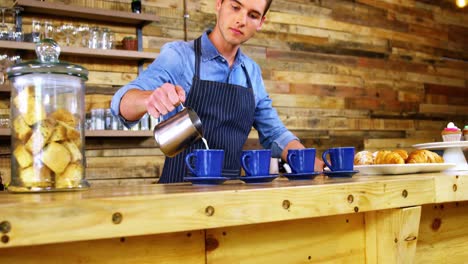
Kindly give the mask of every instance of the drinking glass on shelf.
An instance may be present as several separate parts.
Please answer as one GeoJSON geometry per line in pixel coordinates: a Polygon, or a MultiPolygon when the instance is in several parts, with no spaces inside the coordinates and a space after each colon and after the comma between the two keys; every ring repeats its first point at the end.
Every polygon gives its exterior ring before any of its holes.
{"type": "Polygon", "coordinates": [[[44,22],[44,38],[54,39],[55,35],[55,29],[53,24],[52,21],[48,21],[48,20],[44,22]]]}
{"type": "Polygon", "coordinates": [[[10,33],[9,35],[10,29],[9,31],[8,27],[5,22],[5,11],[8,9],[5,7],[0,7],[1,12],[2,16],[2,22],[0,26],[0,40],[8,40],[10,33]]]}
{"type": "Polygon", "coordinates": [[[88,44],[88,48],[96,49],[100,47],[101,37],[100,29],[99,28],[95,26],[90,29],[90,36],[88,44]]]}
{"type": "Polygon", "coordinates": [[[104,49],[108,49],[109,45],[109,36],[110,32],[108,28],[103,28],[101,32],[101,48],[104,49]]]}
{"type": "Polygon", "coordinates": [[[13,40],[18,41],[23,41],[24,37],[22,30],[22,26],[19,19],[19,14],[24,10],[22,7],[16,6],[12,8],[12,13],[14,24],[13,36],[13,40]]]}
{"type": "Polygon", "coordinates": [[[69,23],[65,23],[59,28],[61,28],[61,32],[64,33],[66,46],[71,46],[71,43],[72,45],[74,41],[76,36],[75,26],[73,24],[69,23]]]}
{"type": "Polygon", "coordinates": [[[36,43],[40,41],[41,37],[41,22],[39,20],[35,19],[33,19],[32,22],[32,31],[31,29],[32,39],[34,43],[36,43]]]}
{"type": "Polygon", "coordinates": [[[89,36],[90,34],[90,29],[89,25],[85,24],[81,24],[77,29],[77,31],[80,37],[80,46],[84,47],[88,47],[89,36]]]}

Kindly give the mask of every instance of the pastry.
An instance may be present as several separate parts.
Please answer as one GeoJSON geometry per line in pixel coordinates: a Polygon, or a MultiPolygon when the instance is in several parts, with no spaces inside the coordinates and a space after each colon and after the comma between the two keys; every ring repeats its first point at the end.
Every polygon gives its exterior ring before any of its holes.
{"type": "Polygon", "coordinates": [[[443,141],[445,142],[456,141],[460,141],[461,139],[462,133],[460,129],[452,122],[451,122],[449,123],[448,123],[447,127],[443,129],[441,133],[443,141]]]}
{"type": "Polygon", "coordinates": [[[354,161],[354,165],[370,165],[374,164],[374,157],[372,152],[368,151],[360,151],[355,154],[354,161]]]}
{"type": "Polygon", "coordinates": [[[40,122],[36,128],[27,142],[26,145],[27,150],[34,154],[36,154],[40,152],[44,147],[47,143],[54,130],[55,126],[55,121],[51,119],[45,119],[40,122]]]}
{"type": "Polygon", "coordinates": [[[41,157],[42,162],[54,172],[57,174],[62,173],[71,161],[71,155],[67,148],[61,144],[55,142],[51,142],[43,151],[41,157]]]}
{"type": "Polygon", "coordinates": [[[63,141],[67,140],[67,129],[63,126],[59,124],[55,127],[55,128],[50,138],[49,137],[49,142],[52,142],[63,141]]]}
{"type": "Polygon", "coordinates": [[[436,153],[428,150],[416,150],[410,153],[408,158],[405,163],[442,163],[444,162],[443,158],[436,153]]]}
{"type": "Polygon", "coordinates": [[[55,187],[58,188],[71,188],[78,187],[80,184],[83,177],[83,168],[81,164],[77,163],[70,163],[66,168],[64,172],[59,174],[56,174],[55,181],[55,187]]]}
{"type": "Polygon", "coordinates": [[[24,143],[29,140],[30,137],[32,133],[32,130],[30,126],[25,122],[23,117],[19,116],[15,118],[15,119],[13,122],[13,126],[14,136],[19,139],[24,143]]]}
{"type": "Polygon", "coordinates": [[[76,146],[74,142],[70,141],[65,141],[67,142],[63,142],[63,144],[67,149],[70,152],[71,156],[71,160],[72,162],[76,162],[82,160],[82,155],[80,149],[76,146]]]}
{"type": "Polygon", "coordinates": [[[54,118],[56,120],[61,121],[67,124],[72,127],[75,127],[77,124],[77,119],[73,116],[74,115],[67,110],[62,108],[61,108],[52,113],[51,113],[50,117],[54,118]]]}
{"type": "Polygon", "coordinates": [[[41,103],[41,98],[37,98],[35,91],[34,86],[27,86],[20,92],[18,94],[13,100],[14,104],[23,117],[25,122],[30,126],[34,125],[37,122],[46,118],[46,114],[45,107],[41,103]]]}
{"type": "Polygon", "coordinates": [[[33,158],[31,153],[30,152],[26,150],[25,146],[21,144],[19,144],[15,149],[13,152],[13,155],[16,159],[18,163],[21,168],[25,168],[31,166],[33,162],[33,158]]]}
{"type": "Polygon", "coordinates": [[[391,151],[398,154],[404,159],[402,160],[406,160],[408,158],[408,154],[406,150],[402,149],[397,149],[395,150],[391,151]]]}
{"type": "Polygon", "coordinates": [[[19,170],[19,177],[22,182],[24,187],[38,187],[43,188],[52,186],[52,175],[51,171],[47,167],[42,164],[33,164],[35,165],[19,170]]]}
{"type": "Polygon", "coordinates": [[[391,151],[383,150],[381,151],[379,151],[376,153],[375,162],[374,164],[404,164],[405,162],[405,160],[397,153],[391,151]]]}
{"type": "Polygon", "coordinates": [[[72,140],[80,138],[80,132],[73,127],[62,121],[57,120],[58,125],[65,127],[66,131],[66,133],[67,139],[72,140]]]}

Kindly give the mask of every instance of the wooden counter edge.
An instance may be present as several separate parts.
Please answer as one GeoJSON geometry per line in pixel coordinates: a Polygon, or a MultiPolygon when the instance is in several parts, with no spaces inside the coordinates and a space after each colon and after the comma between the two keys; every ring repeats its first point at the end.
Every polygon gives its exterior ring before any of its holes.
{"type": "Polygon", "coordinates": [[[428,174],[402,178],[376,177],[357,178],[350,182],[329,182],[324,184],[289,186],[278,186],[270,188],[232,189],[217,191],[207,191],[167,194],[148,194],[131,196],[101,197],[82,199],[51,199],[43,203],[39,198],[36,202],[17,203],[11,206],[0,204],[0,223],[8,222],[11,230],[3,235],[8,237],[8,242],[0,244],[0,247],[9,247],[118,237],[175,232],[288,220],[398,208],[433,203],[437,202],[437,196],[443,191],[436,188],[436,183],[446,185],[454,176],[437,176],[437,174],[428,174]]]}

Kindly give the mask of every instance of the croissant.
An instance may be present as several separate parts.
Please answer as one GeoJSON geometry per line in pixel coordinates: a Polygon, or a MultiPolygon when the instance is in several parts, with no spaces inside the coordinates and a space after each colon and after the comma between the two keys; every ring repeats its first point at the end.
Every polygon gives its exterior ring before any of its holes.
{"type": "Polygon", "coordinates": [[[372,153],[369,151],[359,151],[361,152],[357,152],[354,158],[354,165],[370,165],[374,164],[374,158],[373,153],[372,153]]]}
{"type": "Polygon", "coordinates": [[[375,164],[404,164],[405,162],[405,160],[397,153],[391,151],[381,150],[383,151],[378,151],[376,154],[375,160],[375,164]]]}
{"type": "Polygon", "coordinates": [[[416,150],[410,153],[408,158],[405,163],[442,163],[444,162],[443,158],[436,153],[428,150],[416,150]]]}
{"type": "Polygon", "coordinates": [[[406,150],[402,149],[395,149],[397,150],[393,150],[393,152],[398,154],[404,159],[402,160],[407,160],[408,156],[409,156],[406,150]]]}

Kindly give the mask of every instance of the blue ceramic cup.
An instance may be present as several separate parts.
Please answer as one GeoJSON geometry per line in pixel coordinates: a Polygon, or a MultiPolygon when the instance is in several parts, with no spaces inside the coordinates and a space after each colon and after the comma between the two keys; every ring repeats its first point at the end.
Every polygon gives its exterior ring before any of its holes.
{"type": "Polygon", "coordinates": [[[287,158],[287,162],[289,166],[290,166],[293,173],[305,173],[314,172],[315,159],[316,151],[314,148],[305,148],[303,149],[289,149],[288,151],[287,158]]]}
{"type": "Polygon", "coordinates": [[[269,175],[271,156],[271,150],[247,150],[242,152],[241,161],[242,166],[245,172],[246,172],[246,176],[265,176],[269,175]]]}
{"type": "Polygon", "coordinates": [[[322,154],[322,158],[327,167],[332,171],[354,171],[354,161],[355,147],[338,147],[336,148],[332,148],[325,150],[322,154]],[[330,158],[330,164],[327,159],[328,154],[330,158]]]}
{"type": "Polygon", "coordinates": [[[192,172],[194,176],[203,177],[222,177],[222,171],[224,159],[224,150],[216,149],[198,149],[190,153],[185,157],[185,162],[188,169],[192,172]]]}

